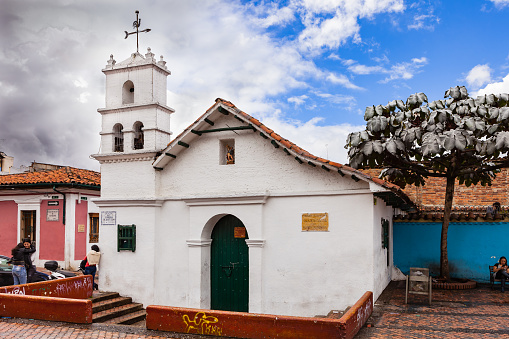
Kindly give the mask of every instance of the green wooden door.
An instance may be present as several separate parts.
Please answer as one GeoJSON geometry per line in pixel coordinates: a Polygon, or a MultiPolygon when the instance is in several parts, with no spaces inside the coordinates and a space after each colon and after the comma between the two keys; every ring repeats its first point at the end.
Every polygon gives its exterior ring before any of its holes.
{"type": "Polygon", "coordinates": [[[212,233],[211,256],[211,308],[215,310],[220,310],[244,312],[248,312],[249,290],[249,264],[248,247],[245,241],[248,237],[247,231],[241,221],[233,215],[226,215],[218,221],[214,228],[212,233]]]}

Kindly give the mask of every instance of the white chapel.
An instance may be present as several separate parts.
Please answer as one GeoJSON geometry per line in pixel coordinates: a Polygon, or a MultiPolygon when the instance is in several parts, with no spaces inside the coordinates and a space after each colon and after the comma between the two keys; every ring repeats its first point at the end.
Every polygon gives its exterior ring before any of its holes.
{"type": "Polygon", "coordinates": [[[299,316],[326,315],[330,310],[343,309],[354,303],[367,291],[373,291],[375,301],[390,281],[392,272],[392,220],[395,208],[406,210],[414,207],[407,196],[396,186],[337,163],[314,156],[278,134],[227,100],[218,99],[186,129],[174,137],[170,131],[170,117],[175,111],[166,105],[168,68],[162,57],[158,61],[149,48],[146,54],[135,53],[118,64],[111,56],[103,72],[106,76],[106,106],[98,110],[102,117],[101,146],[99,154],[93,155],[101,164],[101,197],[93,201],[100,207],[100,249],[102,254],[99,272],[100,289],[128,295],[145,305],[161,305],[299,316]]]}

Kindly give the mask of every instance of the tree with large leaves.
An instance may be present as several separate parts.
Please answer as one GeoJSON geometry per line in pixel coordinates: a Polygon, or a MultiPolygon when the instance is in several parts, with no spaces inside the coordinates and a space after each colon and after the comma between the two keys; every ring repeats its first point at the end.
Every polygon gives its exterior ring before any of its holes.
{"type": "Polygon", "coordinates": [[[442,177],[446,179],[446,191],[444,205],[444,215],[441,234],[440,276],[450,281],[450,276],[447,249],[447,236],[453,201],[456,180],[467,186],[479,184],[489,186],[500,168],[509,167],[509,159],[505,156],[509,150],[509,94],[479,96],[475,99],[468,96],[467,88],[456,86],[446,91],[444,99],[430,102],[424,93],[411,94],[406,101],[394,100],[385,105],[366,107],[364,118],[367,122],[365,131],[351,133],[348,137],[346,146],[350,161],[350,166],[354,168],[384,168],[379,176],[404,188],[408,183],[417,186],[424,185],[427,177],[442,177]]]}

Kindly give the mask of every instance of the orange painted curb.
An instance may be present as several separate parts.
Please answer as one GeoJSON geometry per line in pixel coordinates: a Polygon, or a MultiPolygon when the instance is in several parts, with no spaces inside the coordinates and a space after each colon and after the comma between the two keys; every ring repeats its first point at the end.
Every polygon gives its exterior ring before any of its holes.
{"type": "Polygon", "coordinates": [[[0,316],[5,317],[12,317],[33,319],[55,321],[60,321],[74,323],[92,323],[92,300],[69,299],[48,297],[8,294],[0,294],[0,316]]]}
{"type": "Polygon", "coordinates": [[[92,276],[88,275],[80,276],[63,279],[54,280],[34,283],[19,285],[0,287],[0,294],[4,293],[7,294],[28,295],[79,299],[86,299],[92,296],[93,292],[92,280],[92,276]]]}
{"type": "Polygon", "coordinates": [[[351,339],[355,336],[365,323],[373,311],[373,292],[368,291],[338,320],[341,322],[341,328],[342,338],[351,339]]]}
{"type": "Polygon", "coordinates": [[[147,313],[146,322],[147,329],[183,333],[187,333],[257,339],[274,338],[310,339],[315,338],[342,338],[350,339],[359,331],[373,310],[373,299],[372,292],[366,292],[362,298],[340,319],[331,319],[285,316],[198,309],[149,305],[146,309],[147,313]]]}

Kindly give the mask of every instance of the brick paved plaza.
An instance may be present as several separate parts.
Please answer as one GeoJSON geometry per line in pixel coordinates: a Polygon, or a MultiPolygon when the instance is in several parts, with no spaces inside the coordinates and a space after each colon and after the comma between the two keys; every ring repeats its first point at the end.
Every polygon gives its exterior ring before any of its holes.
{"type": "Polygon", "coordinates": [[[392,282],[376,303],[374,312],[367,325],[359,333],[356,337],[360,339],[369,338],[453,338],[457,339],[474,338],[509,338],[509,292],[501,293],[499,284],[495,290],[491,290],[487,285],[478,285],[477,289],[452,291],[446,290],[434,290],[432,306],[427,305],[427,296],[409,295],[409,303],[405,306],[405,282],[392,282]]]}

